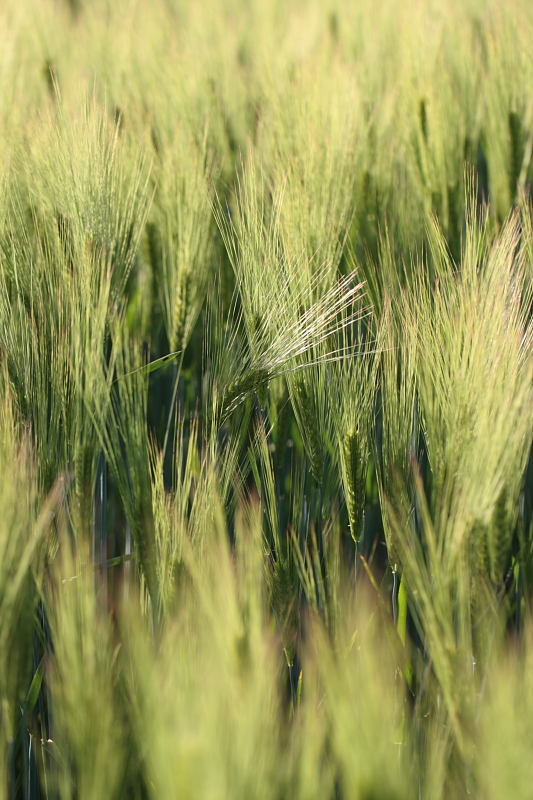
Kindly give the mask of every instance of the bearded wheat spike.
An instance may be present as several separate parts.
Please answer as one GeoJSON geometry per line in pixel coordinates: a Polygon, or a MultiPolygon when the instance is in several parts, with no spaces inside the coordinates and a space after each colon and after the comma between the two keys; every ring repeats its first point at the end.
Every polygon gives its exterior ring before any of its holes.
{"type": "Polygon", "coordinates": [[[491,576],[492,580],[499,583],[502,579],[510,551],[513,532],[507,511],[507,489],[504,485],[499,494],[495,504],[489,529],[489,550],[491,565],[491,576]]]}
{"type": "Polygon", "coordinates": [[[264,386],[269,380],[268,370],[258,367],[249,370],[230,383],[224,393],[222,407],[224,416],[232,412],[239,403],[253,392],[264,386]]]}
{"type": "Polygon", "coordinates": [[[173,323],[173,336],[171,344],[171,350],[177,350],[182,348],[186,324],[189,298],[190,280],[190,270],[180,272],[178,279],[174,306],[173,323]]]}
{"type": "Polygon", "coordinates": [[[311,469],[312,474],[318,485],[322,482],[324,465],[323,444],[317,422],[317,415],[315,410],[312,396],[309,390],[308,382],[304,375],[299,375],[294,382],[294,397],[298,413],[301,419],[302,427],[305,434],[306,442],[311,469]]]}
{"type": "Polygon", "coordinates": [[[85,445],[81,449],[76,455],[75,462],[75,489],[79,506],[79,516],[81,529],[89,533],[91,528],[92,516],[93,488],[93,466],[94,452],[92,447],[85,445]]]}
{"type": "Polygon", "coordinates": [[[342,444],[341,453],[346,500],[350,527],[352,538],[357,542],[360,538],[364,513],[365,483],[365,461],[364,454],[361,449],[358,432],[352,428],[344,437],[342,444]]]}

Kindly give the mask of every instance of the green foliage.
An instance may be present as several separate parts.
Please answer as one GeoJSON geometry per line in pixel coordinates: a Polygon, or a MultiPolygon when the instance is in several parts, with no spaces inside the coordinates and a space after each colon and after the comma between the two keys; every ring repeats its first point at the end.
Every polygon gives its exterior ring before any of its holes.
{"type": "Polygon", "coordinates": [[[224,0],[216,3],[55,0],[7,0],[0,11],[0,187],[0,798],[176,798],[404,798],[529,797],[533,572],[532,349],[533,273],[531,8],[522,0],[498,6],[485,0],[363,3],[224,0]]]}

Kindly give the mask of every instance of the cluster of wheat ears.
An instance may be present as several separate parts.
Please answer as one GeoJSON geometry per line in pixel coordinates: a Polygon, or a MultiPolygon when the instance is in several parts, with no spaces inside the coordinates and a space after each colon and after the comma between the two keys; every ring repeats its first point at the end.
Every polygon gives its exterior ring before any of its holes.
{"type": "Polygon", "coordinates": [[[276,800],[529,799],[533,792],[533,458],[533,57],[533,9],[527,0],[381,0],[375,2],[272,0],[4,0],[0,19],[0,800],[276,800]]]}

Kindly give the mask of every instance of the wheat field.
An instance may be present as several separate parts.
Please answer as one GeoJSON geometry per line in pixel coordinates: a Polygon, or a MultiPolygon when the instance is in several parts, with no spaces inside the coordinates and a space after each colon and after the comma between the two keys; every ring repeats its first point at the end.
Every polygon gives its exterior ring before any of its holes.
{"type": "Polygon", "coordinates": [[[377,0],[374,4],[341,0],[4,0],[0,9],[0,733],[0,800],[416,800],[530,800],[533,781],[533,390],[533,7],[525,0],[377,0]]]}

